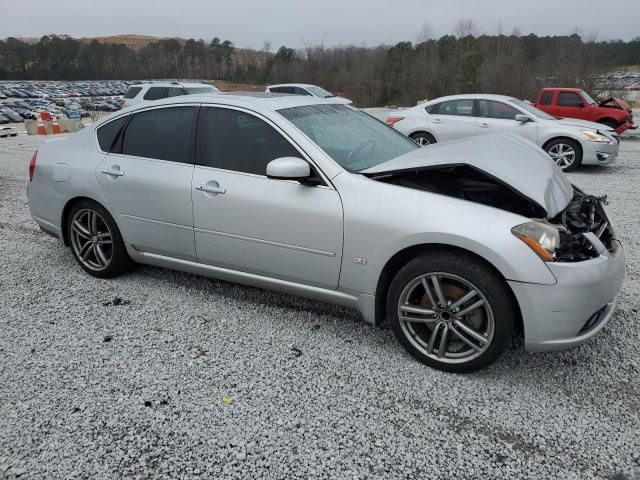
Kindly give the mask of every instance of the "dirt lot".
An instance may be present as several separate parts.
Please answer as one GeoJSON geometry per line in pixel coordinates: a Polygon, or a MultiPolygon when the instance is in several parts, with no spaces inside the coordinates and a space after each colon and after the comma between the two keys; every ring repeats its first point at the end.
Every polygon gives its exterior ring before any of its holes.
{"type": "Polygon", "coordinates": [[[355,313],[329,305],[161,269],[142,267],[117,280],[98,280],[83,273],[65,247],[36,228],[24,200],[27,165],[40,137],[0,139],[0,259],[0,478],[287,478],[419,478],[640,479],[640,201],[640,141],[623,140],[619,161],[608,167],[585,168],[571,175],[571,180],[590,193],[609,195],[608,211],[625,248],[628,265],[617,314],[600,335],[578,349],[554,354],[524,354],[520,340],[490,369],[473,375],[457,376],[431,370],[412,360],[394,340],[389,330],[365,324],[355,313]]]}

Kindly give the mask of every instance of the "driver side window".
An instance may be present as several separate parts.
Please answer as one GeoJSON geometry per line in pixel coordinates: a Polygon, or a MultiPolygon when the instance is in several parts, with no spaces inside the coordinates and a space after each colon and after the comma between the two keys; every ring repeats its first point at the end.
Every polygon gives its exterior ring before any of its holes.
{"type": "Polygon", "coordinates": [[[204,118],[204,151],[199,163],[208,166],[228,170],[266,176],[266,167],[269,162],[279,157],[302,157],[295,147],[269,124],[256,116],[240,111],[221,108],[206,108],[204,118]]]}

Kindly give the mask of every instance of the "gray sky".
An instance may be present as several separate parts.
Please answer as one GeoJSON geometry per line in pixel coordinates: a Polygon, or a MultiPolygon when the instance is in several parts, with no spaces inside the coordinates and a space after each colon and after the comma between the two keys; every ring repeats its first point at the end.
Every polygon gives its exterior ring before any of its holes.
{"type": "Polygon", "coordinates": [[[307,0],[55,0],[3,0],[0,19],[0,39],[7,36],[38,37],[47,33],[68,34],[75,36],[99,36],[130,33],[160,36],[172,36],[210,39],[214,36],[231,40],[236,46],[260,48],[267,39],[274,49],[283,44],[292,47],[322,43],[326,45],[347,44],[367,45],[390,44],[404,40],[416,41],[424,24],[429,24],[435,37],[453,32],[459,19],[472,19],[480,33],[496,33],[501,24],[502,32],[509,33],[516,27],[524,34],[569,34],[577,29],[584,34],[597,34],[598,39],[630,39],[640,35],[640,0],[617,0],[603,3],[592,0],[325,0],[312,2],[307,0]]]}

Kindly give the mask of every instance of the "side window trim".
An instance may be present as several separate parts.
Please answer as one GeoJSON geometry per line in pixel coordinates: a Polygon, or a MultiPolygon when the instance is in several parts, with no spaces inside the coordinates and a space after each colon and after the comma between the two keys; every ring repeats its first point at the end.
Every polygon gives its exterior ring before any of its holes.
{"type": "Polygon", "coordinates": [[[111,152],[111,154],[115,154],[125,156],[129,158],[143,158],[147,160],[174,163],[182,165],[195,165],[196,156],[197,122],[200,114],[201,106],[198,104],[193,103],[191,104],[177,104],[153,106],[153,107],[137,110],[135,112],[129,113],[126,121],[119,133],[116,143],[119,143],[119,152],[111,152]],[[133,156],[122,153],[123,144],[126,131],[131,120],[135,115],[146,112],[170,108],[178,108],[181,107],[189,107],[195,110],[192,117],[192,126],[190,134],[190,142],[187,162],[178,162],[169,160],[147,157],[141,157],[133,156]]]}
{"type": "Polygon", "coordinates": [[[222,104],[202,104],[198,116],[197,137],[195,165],[204,168],[229,172],[241,175],[246,175],[261,178],[269,178],[265,175],[256,174],[225,169],[206,165],[204,160],[206,153],[205,133],[207,130],[207,121],[206,108],[215,108],[233,110],[251,115],[265,122],[284,138],[299,153],[301,158],[308,162],[312,168],[321,179],[323,183],[314,186],[326,188],[335,189],[329,179],[319,167],[297,142],[294,141],[288,134],[272,121],[258,112],[240,107],[222,104]]]}

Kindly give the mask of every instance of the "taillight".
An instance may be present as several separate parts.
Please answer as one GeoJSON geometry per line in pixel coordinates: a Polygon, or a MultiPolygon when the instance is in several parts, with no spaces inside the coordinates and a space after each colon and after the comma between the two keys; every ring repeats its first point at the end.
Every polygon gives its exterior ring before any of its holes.
{"type": "Polygon", "coordinates": [[[391,116],[386,119],[386,123],[391,126],[392,126],[396,123],[404,119],[404,117],[401,117],[391,116]]]}
{"type": "Polygon", "coordinates": [[[31,159],[29,165],[29,181],[32,181],[35,170],[37,158],[37,150],[36,150],[31,159]]]}

